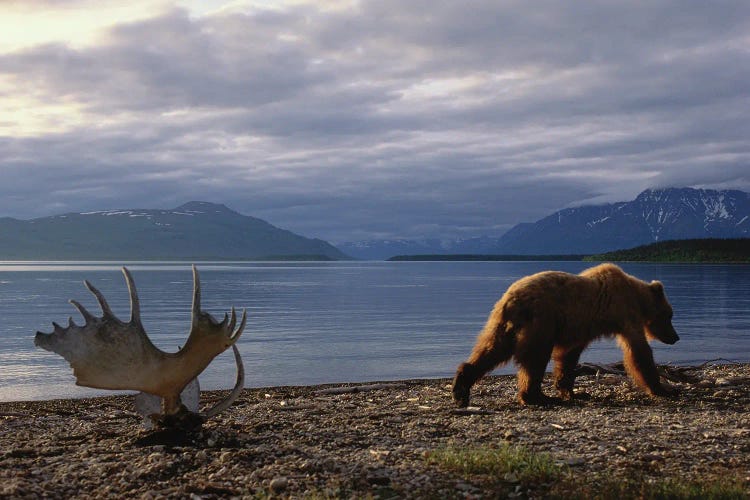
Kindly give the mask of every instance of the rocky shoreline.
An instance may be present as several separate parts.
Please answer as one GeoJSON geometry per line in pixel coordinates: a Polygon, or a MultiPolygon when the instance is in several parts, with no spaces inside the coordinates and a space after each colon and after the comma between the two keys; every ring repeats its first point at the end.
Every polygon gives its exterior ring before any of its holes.
{"type": "MultiPolygon", "coordinates": [[[[246,389],[233,407],[191,434],[145,431],[133,407],[133,396],[116,396],[90,399],[0,403],[0,498],[70,498],[74,497],[149,498],[313,497],[444,498],[546,497],[555,489],[549,484],[526,484],[507,474],[502,478],[456,472],[429,459],[436,450],[494,448],[509,444],[547,455],[582,486],[602,478],[637,478],[645,482],[661,480],[735,482],[750,496],[750,364],[708,364],[700,367],[668,368],[664,374],[681,392],[675,399],[650,398],[637,390],[617,370],[589,369],[578,380],[576,389],[588,393],[588,398],[545,407],[520,407],[515,400],[515,377],[495,376],[484,379],[474,390],[471,408],[458,410],[450,398],[450,379],[416,380],[383,383],[246,389]]],[[[204,405],[225,395],[221,391],[204,394],[204,405]]],[[[549,379],[544,389],[551,394],[549,379]]]]}

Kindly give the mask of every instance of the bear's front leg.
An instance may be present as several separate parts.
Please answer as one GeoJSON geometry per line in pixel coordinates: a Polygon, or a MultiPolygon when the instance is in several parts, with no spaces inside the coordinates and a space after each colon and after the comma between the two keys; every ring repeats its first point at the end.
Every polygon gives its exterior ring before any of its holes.
{"type": "Polygon", "coordinates": [[[661,385],[660,378],[656,365],[653,358],[653,352],[645,338],[631,338],[620,336],[619,341],[624,353],[624,365],[628,374],[635,383],[645,391],[651,395],[656,396],[675,396],[679,391],[675,387],[661,385]]]}
{"type": "Polygon", "coordinates": [[[573,390],[576,376],[576,370],[580,356],[585,346],[575,348],[568,350],[561,347],[557,347],[553,350],[554,368],[554,374],[555,385],[563,401],[571,401],[575,395],[573,390]]]}
{"type": "Polygon", "coordinates": [[[475,367],[469,363],[462,363],[459,367],[454,378],[452,388],[452,395],[455,402],[459,408],[464,408],[469,405],[470,397],[470,390],[477,378],[475,367]]]}

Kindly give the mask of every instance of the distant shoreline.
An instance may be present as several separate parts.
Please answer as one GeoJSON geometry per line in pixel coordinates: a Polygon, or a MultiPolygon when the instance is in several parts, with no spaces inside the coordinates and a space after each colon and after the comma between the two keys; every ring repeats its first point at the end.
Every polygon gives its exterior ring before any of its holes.
{"type": "Polygon", "coordinates": [[[628,262],[726,264],[735,263],[750,263],[750,239],[746,238],[727,239],[715,238],[701,239],[671,240],[626,249],[594,254],[560,254],[538,255],[498,254],[460,254],[454,255],[440,254],[400,255],[389,258],[388,261],[574,261],[597,262],[603,261],[628,262]]]}
{"type": "Polygon", "coordinates": [[[693,263],[719,264],[750,263],[750,238],[708,238],[700,239],[670,240],[632,248],[591,255],[584,258],[585,261],[600,261],[604,260],[626,262],[693,263]]]}
{"type": "Polygon", "coordinates": [[[423,255],[397,255],[386,260],[390,262],[413,261],[582,261],[586,255],[579,255],[575,254],[567,255],[519,255],[465,254],[454,255],[434,254],[425,254],[423,255]]]}

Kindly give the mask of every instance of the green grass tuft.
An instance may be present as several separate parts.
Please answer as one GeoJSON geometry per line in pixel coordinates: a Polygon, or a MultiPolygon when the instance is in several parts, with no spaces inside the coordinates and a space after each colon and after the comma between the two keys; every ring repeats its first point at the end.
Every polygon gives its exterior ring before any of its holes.
{"type": "Polygon", "coordinates": [[[446,448],[435,450],[428,455],[428,462],[459,473],[465,476],[476,475],[486,475],[497,480],[512,477],[514,482],[523,484],[542,483],[559,479],[564,473],[566,469],[559,465],[547,454],[535,453],[523,447],[506,445],[495,448],[446,448]]]}
{"type": "Polygon", "coordinates": [[[677,478],[650,479],[639,475],[612,476],[608,474],[597,474],[581,477],[580,472],[558,464],[551,456],[545,453],[536,453],[523,447],[504,444],[497,447],[448,447],[432,451],[427,457],[428,463],[459,474],[469,481],[482,483],[485,490],[505,494],[513,484],[526,488],[546,498],[605,500],[616,498],[626,500],[750,500],[747,484],[737,477],[729,477],[721,481],[713,479],[683,481],[677,478]]]}

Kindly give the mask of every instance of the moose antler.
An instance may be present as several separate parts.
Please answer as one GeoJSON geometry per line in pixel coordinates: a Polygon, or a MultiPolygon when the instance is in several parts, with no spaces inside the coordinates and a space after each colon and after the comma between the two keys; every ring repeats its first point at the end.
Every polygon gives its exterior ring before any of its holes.
{"type": "Polygon", "coordinates": [[[53,322],[54,330],[51,334],[36,332],[35,345],[60,355],[68,361],[73,369],[77,385],[103,389],[136,390],[162,398],[162,415],[171,416],[186,411],[181,401],[180,392],[200,374],[216,356],[231,346],[234,350],[238,370],[237,381],[231,395],[201,416],[210,417],[230,406],[239,394],[244,382],[244,371],[239,353],[235,345],[246,324],[246,313],[244,309],[239,326],[234,308],[220,323],[200,308],[200,283],[197,268],[193,266],[194,287],[191,330],[185,346],[176,353],[167,353],[157,348],[148,337],[141,322],[139,301],[133,279],[127,268],[122,267],[130,294],[131,318],[127,323],[121,321],[113,313],[102,294],[88,281],[83,282],[96,298],[102,310],[102,317],[94,316],[75,300],[70,300],[86,321],[83,326],[76,325],[71,317],[66,328],[53,322]]]}

